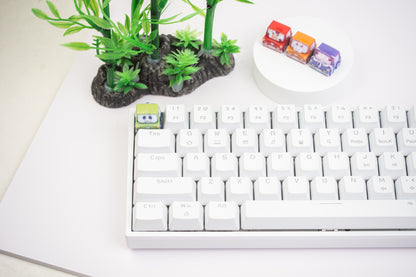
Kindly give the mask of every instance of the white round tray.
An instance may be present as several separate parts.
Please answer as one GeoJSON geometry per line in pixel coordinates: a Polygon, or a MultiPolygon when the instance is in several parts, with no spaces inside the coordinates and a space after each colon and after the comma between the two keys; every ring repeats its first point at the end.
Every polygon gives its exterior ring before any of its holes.
{"type": "Polygon", "coordinates": [[[256,40],[253,48],[254,70],[254,78],[260,90],[267,96],[278,103],[292,103],[296,104],[311,103],[318,103],[327,98],[333,98],[336,93],[335,86],[345,79],[352,67],[354,58],[353,48],[347,35],[341,30],[330,23],[318,18],[312,17],[295,17],[275,21],[277,21],[291,27],[293,35],[298,31],[300,31],[315,38],[318,47],[321,41],[339,50],[341,57],[341,63],[331,76],[328,77],[314,70],[307,65],[302,64],[288,57],[283,53],[279,53],[263,46],[262,39],[266,31],[268,25],[264,26],[264,31],[256,40]]]}

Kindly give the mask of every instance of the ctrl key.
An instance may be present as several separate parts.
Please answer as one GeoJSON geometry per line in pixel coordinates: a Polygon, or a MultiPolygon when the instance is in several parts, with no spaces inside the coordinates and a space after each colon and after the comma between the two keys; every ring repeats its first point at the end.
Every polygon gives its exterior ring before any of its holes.
{"type": "Polygon", "coordinates": [[[163,231],[167,230],[167,207],[163,203],[159,202],[139,202],[134,205],[133,211],[133,231],[163,231]]]}

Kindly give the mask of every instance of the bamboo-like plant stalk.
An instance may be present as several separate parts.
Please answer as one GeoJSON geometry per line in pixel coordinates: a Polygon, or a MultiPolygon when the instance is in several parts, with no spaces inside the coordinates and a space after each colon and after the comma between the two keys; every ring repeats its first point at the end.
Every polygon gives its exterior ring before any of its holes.
{"type": "MultiPolygon", "coordinates": [[[[108,62],[109,67],[108,67],[106,72],[107,82],[107,86],[112,90],[113,90],[115,85],[114,84],[115,64],[114,62],[108,62]]],[[[103,8],[103,19],[106,20],[108,20],[105,18],[110,18],[110,4],[107,4],[107,6],[103,8]]],[[[103,35],[103,36],[107,38],[111,38],[111,30],[104,30],[103,35]]],[[[105,1],[106,0],[102,0],[103,6],[105,1]]]]}
{"type": "Polygon", "coordinates": [[[152,39],[151,44],[156,48],[153,52],[150,57],[153,61],[158,61],[160,60],[159,49],[160,44],[159,41],[159,24],[155,22],[159,21],[161,13],[159,6],[159,0],[151,0],[151,35],[152,39]]]}
{"type": "Polygon", "coordinates": [[[205,19],[204,31],[204,35],[203,50],[206,52],[211,52],[212,48],[212,47],[213,25],[215,12],[215,9],[218,2],[217,0],[207,0],[207,7],[205,19]]]}

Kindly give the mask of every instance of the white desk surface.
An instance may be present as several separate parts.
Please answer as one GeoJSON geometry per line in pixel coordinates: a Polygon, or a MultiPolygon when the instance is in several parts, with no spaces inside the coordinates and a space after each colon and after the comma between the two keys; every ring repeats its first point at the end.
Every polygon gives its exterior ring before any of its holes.
{"type": "MultiPolygon", "coordinates": [[[[127,126],[126,122],[128,110],[133,106],[117,109],[108,109],[97,105],[90,94],[90,85],[100,63],[91,52],[76,54],[59,46],[63,42],[80,40],[89,36],[61,38],[62,32],[35,18],[30,12],[31,6],[46,9],[46,3],[37,0],[23,1],[3,0],[0,11],[0,59],[2,63],[0,89],[0,192],[3,197],[0,206],[0,250],[8,255],[0,255],[0,276],[66,276],[66,273],[37,265],[41,264],[73,273],[96,276],[135,276],[188,275],[209,276],[225,273],[231,276],[247,276],[251,275],[314,276],[414,276],[416,249],[404,249],[228,250],[147,250],[133,251],[127,248],[124,238],[124,218],[127,126]]],[[[273,104],[256,87],[252,74],[252,46],[258,35],[264,31],[271,20],[287,17],[311,15],[319,17],[337,25],[349,35],[355,51],[355,60],[352,72],[336,89],[340,96],[334,102],[350,104],[365,103],[385,104],[394,103],[406,105],[416,102],[414,83],[416,58],[413,54],[416,41],[414,10],[416,3],[412,1],[315,1],[301,0],[296,2],[282,1],[258,1],[253,7],[233,1],[223,1],[217,7],[213,35],[218,39],[221,32],[225,32],[230,38],[237,38],[242,52],[236,55],[237,66],[229,76],[211,80],[191,94],[180,98],[153,97],[147,96],[138,101],[166,103],[236,103],[245,105],[251,102],[273,104]]],[[[113,13],[128,12],[129,0],[113,0],[113,13]]],[[[73,1],[55,0],[62,14],[71,15],[73,1]]],[[[162,26],[161,31],[166,34],[185,25],[162,26]]],[[[170,14],[184,6],[177,1],[171,1],[170,14]]],[[[191,23],[202,31],[202,18],[196,18],[191,23]]],[[[318,103],[328,103],[328,99],[316,99],[318,103]]]]}

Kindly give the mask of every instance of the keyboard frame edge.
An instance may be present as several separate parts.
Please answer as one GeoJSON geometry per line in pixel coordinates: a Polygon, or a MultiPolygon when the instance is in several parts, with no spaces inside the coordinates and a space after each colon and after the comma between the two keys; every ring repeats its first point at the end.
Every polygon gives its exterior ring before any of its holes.
{"type": "Polygon", "coordinates": [[[126,205],[125,234],[126,242],[128,247],[133,249],[168,248],[283,248],[405,248],[416,247],[416,231],[411,230],[395,231],[323,231],[319,230],[315,231],[194,231],[132,232],[133,182],[134,131],[135,109],[129,110],[128,127],[128,139],[127,137],[128,148],[126,186],[126,205]]]}

